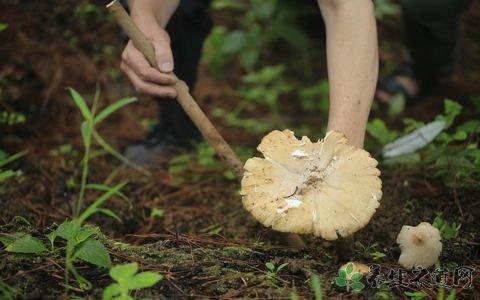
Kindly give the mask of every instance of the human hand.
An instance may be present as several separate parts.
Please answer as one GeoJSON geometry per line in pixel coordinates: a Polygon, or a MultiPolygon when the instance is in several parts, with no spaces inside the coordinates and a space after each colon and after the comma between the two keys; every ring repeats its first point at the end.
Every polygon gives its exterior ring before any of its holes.
{"type": "Polygon", "coordinates": [[[144,23],[136,22],[139,27],[154,47],[156,55],[156,60],[159,70],[151,66],[144,56],[134,45],[132,41],[129,41],[122,54],[121,68],[130,80],[137,92],[154,96],[161,97],[176,98],[177,92],[173,86],[176,82],[176,78],[172,74],[174,68],[173,57],[170,45],[170,39],[168,34],[160,25],[155,22],[144,23]]]}

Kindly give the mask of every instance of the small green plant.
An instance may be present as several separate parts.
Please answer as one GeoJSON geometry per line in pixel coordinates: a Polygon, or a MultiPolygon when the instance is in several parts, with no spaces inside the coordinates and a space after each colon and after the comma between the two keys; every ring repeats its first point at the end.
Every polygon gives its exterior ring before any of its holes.
{"type": "Polygon", "coordinates": [[[354,271],[353,263],[349,262],[345,268],[341,268],[338,272],[338,276],[334,279],[337,286],[342,287],[346,287],[348,292],[351,288],[355,292],[359,292],[363,290],[365,286],[361,281],[363,274],[359,272],[354,271]]]}
{"type": "Polygon", "coordinates": [[[379,247],[380,246],[376,243],[375,243],[365,246],[362,244],[360,244],[363,250],[363,253],[368,256],[372,258],[374,260],[378,260],[382,258],[386,257],[386,254],[382,252],[378,249],[379,247]]]}
{"type": "Polygon", "coordinates": [[[0,23],[0,32],[5,31],[9,26],[9,24],[5,23],[0,23]]]}
{"type": "Polygon", "coordinates": [[[460,228],[461,228],[461,224],[457,224],[456,222],[451,223],[451,224],[446,221],[443,217],[441,213],[438,213],[433,222],[432,225],[439,230],[443,239],[448,240],[455,238],[458,236],[460,228]]]}
{"type": "Polygon", "coordinates": [[[0,150],[0,183],[7,180],[12,178],[19,177],[23,174],[22,171],[19,170],[3,169],[6,165],[11,163],[16,160],[17,160],[26,154],[26,151],[21,152],[10,156],[8,155],[4,152],[0,150]]]}
{"type": "Polygon", "coordinates": [[[25,115],[23,114],[13,112],[1,111],[0,112],[0,124],[5,124],[11,126],[19,124],[25,123],[26,119],[25,115]]]}
{"type": "MultiPolygon", "coordinates": [[[[179,184],[186,182],[196,182],[204,178],[202,174],[187,172],[189,169],[197,167],[206,170],[218,170],[223,168],[222,165],[217,157],[214,149],[206,142],[201,142],[196,145],[195,151],[191,151],[179,154],[173,157],[169,162],[169,173],[175,176],[176,183],[179,184]]],[[[234,173],[229,169],[225,169],[222,174],[224,178],[231,180],[235,178],[234,173]]]]}
{"type": "MultiPolygon", "coordinates": [[[[480,182],[478,180],[480,173],[480,121],[473,119],[468,120],[456,126],[455,121],[462,112],[462,106],[458,103],[447,98],[444,102],[444,112],[436,117],[434,121],[440,121],[444,123],[443,131],[435,137],[433,141],[413,153],[398,156],[385,159],[383,163],[390,166],[403,166],[410,169],[416,169],[442,181],[446,186],[454,189],[459,187],[476,188],[480,187],[480,182]]],[[[383,121],[379,119],[375,119],[368,123],[367,128],[368,134],[374,138],[374,144],[371,140],[367,140],[367,147],[373,149],[379,149],[387,143],[391,142],[401,135],[404,135],[425,125],[423,122],[418,121],[411,119],[404,119],[405,128],[400,135],[398,131],[389,130],[383,121]]],[[[461,116],[464,118],[468,116],[468,112],[461,116]]]]}
{"type": "Polygon", "coordinates": [[[427,297],[428,295],[422,291],[415,291],[409,292],[411,291],[408,291],[404,292],[404,295],[408,297],[412,300],[421,300],[427,297]]]}
{"type": "Polygon", "coordinates": [[[81,179],[79,195],[74,206],[74,215],[78,216],[82,208],[88,183],[87,183],[89,171],[89,163],[92,157],[92,142],[95,141],[100,145],[103,150],[112,155],[124,163],[143,173],[149,174],[146,170],[134,164],[124,157],[108,144],[98,132],[96,128],[101,122],[113,113],[125,106],[136,101],[136,98],[130,97],[121,99],[108,106],[97,114],[98,104],[100,96],[100,89],[97,87],[92,106],[88,106],[85,100],[77,91],[72,88],[69,88],[70,94],[81,113],[84,119],[81,125],[81,133],[84,146],[84,153],[82,163],[81,179]]]}
{"type": "Polygon", "coordinates": [[[287,266],[288,266],[288,263],[284,263],[279,265],[280,266],[275,266],[272,262],[268,262],[264,264],[267,270],[266,273],[265,278],[267,282],[275,286],[277,285],[279,280],[278,276],[279,272],[287,266]]]}
{"type": "Polygon", "coordinates": [[[122,183],[112,188],[109,188],[106,192],[96,199],[88,208],[83,211],[79,217],[72,220],[68,220],[59,225],[55,231],[51,232],[48,236],[53,252],[55,239],[59,237],[66,241],[65,254],[65,282],[67,286],[70,272],[81,288],[90,289],[91,283],[78,273],[74,265],[75,261],[79,259],[97,266],[106,268],[110,268],[111,262],[109,254],[102,242],[97,238],[101,236],[101,230],[94,226],[83,225],[84,221],[96,213],[101,213],[118,220],[120,219],[111,210],[101,207],[109,198],[119,193],[121,189],[127,183],[122,183]]]}
{"type": "Polygon", "coordinates": [[[377,289],[374,294],[373,300],[374,299],[379,299],[388,300],[392,300],[397,298],[392,291],[388,284],[382,283],[377,289]]]}
{"type": "MultiPolygon", "coordinates": [[[[252,71],[262,59],[270,45],[282,42],[289,46],[292,53],[295,57],[308,58],[309,54],[308,48],[310,44],[310,40],[305,32],[298,27],[298,20],[306,15],[311,15],[312,11],[308,6],[298,2],[294,3],[289,1],[267,0],[232,1],[227,0],[214,0],[212,6],[216,10],[230,10],[237,14],[244,14],[241,23],[232,30],[222,26],[215,27],[205,44],[204,60],[215,77],[219,77],[229,63],[236,59],[240,64],[241,68],[247,71],[252,71]]],[[[304,71],[310,67],[304,58],[300,67],[304,71]]]]}
{"type": "Polygon", "coordinates": [[[112,299],[119,300],[126,300],[133,299],[130,295],[131,291],[147,288],[153,286],[162,279],[162,275],[152,272],[144,272],[138,273],[138,264],[135,262],[128,264],[115,266],[111,268],[109,274],[116,282],[109,285],[103,292],[103,300],[108,300],[112,299]]]}

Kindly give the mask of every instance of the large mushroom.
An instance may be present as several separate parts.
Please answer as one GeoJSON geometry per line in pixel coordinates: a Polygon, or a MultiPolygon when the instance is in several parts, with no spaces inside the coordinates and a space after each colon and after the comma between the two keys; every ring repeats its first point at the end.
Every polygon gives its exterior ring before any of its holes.
{"type": "Polygon", "coordinates": [[[441,236],[439,230],[427,222],[422,222],[417,226],[403,226],[399,234],[398,234],[396,242],[400,245],[401,253],[399,260],[399,264],[406,269],[411,269],[414,267],[422,267],[427,268],[434,265],[441,253],[442,249],[441,236]]]}
{"type": "Polygon", "coordinates": [[[319,236],[327,240],[336,240],[339,236],[346,237],[362,228],[368,223],[378,206],[382,195],[381,188],[380,172],[376,167],[378,162],[370,156],[368,152],[348,144],[347,138],[338,131],[329,131],[323,140],[313,143],[305,135],[299,141],[290,130],[279,131],[275,130],[264,137],[257,149],[263,154],[264,158],[253,157],[248,160],[244,167],[245,172],[241,184],[241,193],[244,207],[261,223],[278,231],[319,236]]]}

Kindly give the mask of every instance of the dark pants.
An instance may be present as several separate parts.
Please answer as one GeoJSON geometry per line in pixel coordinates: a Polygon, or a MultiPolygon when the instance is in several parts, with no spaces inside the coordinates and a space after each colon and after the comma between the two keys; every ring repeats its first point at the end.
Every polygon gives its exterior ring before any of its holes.
{"type": "MultiPolygon", "coordinates": [[[[182,0],[180,6],[172,17],[167,27],[167,31],[170,35],[173,54],[174,58],[175,74],[181,79],[187,83],[191,91],[194,89],[197,77],[197,72],[204,42],[212,27],[212,22],[207,11],[211,0],[182,0]]],[[[197,141],[201,139],[201,134],[176,100],[159,99],[160,111],[160,135],[171,135],[176,138],[178,142],[184,146],[188,145],[191,141],[197,141]]]]}
{"type": "Polygon", "coordinates": [[[455,55],[459,29],[459,21],[462,14],[469,4],[470,0],[399,0],[402,9],[405,28],[406,42],[411,58],[414,70],[421,82],[427,85],[431,84],[435,77],[448,74],[453,68],[455,61],[455,55]]]}

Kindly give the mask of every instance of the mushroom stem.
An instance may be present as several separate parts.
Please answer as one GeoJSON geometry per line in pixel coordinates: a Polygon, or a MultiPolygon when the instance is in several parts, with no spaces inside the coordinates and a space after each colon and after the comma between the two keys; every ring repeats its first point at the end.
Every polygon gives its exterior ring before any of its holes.
{"type": "Polygon", "coordinates": [[[351,259],[353,252],[354,239],[353,235],[343,238],[341,238],[335,242],[335,251],[340,262],[346,262],[351,261],[351,259]]]}
{"type": "MultiPolygon", "coordinates": [[[[212,146],[220,157],[226,161],[228,165],[232,168],[237,178],[241,179],[243,175],[243,164],[212,123],[198,105],[194,99],[190,94],[188,90],[188,86],[179,79],[175,85],[178,95],[177,100],[182,107],[195,124],[202,134],[212,146]]],[[[107,5],[107,9],[114,15],[119,24],[135,45],[147,59],[153,68],[158,68],[155,57],[155,51],[153,46],[146,38],[133,21],[130,16],[118,0],[115,0],[107,5]]],[[[293,234],[288,234],[286,240],[291,246],[301,248],[306,247],[300,236],[293,234]]]]}

